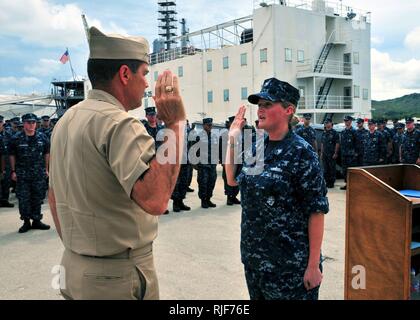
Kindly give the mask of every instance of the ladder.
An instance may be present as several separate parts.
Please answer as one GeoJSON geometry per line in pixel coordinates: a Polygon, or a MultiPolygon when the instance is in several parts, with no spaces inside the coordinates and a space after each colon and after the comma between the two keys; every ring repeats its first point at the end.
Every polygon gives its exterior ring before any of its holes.
{"type": "Polygon", "coordinates": [[[323,86],[321,86],[319,90],[318,95],[316,106],[316,109],[321,109],[323,108],[333,83],[334,79],[332,78],[328,78],[326,79],[325,80],[323,86]]]}
{"type": "Polygon", "coordinates": [[[324,46],[319,58],[316,62],[316,64],[314,68],[314,72],[317,73],[321,73],[329,54],[331,50],[334,45],[333,43],[326,43],[324,46]]]}

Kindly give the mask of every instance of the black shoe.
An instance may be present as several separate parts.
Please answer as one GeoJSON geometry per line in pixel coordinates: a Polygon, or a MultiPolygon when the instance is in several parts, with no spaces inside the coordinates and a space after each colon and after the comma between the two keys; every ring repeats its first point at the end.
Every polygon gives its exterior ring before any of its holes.
{"type": "Polygon", "coordinates": [[[186,206],[183,202],[183,200],[181,200],[178,204],[180,209],[184,211],[190,211],[191,209],[190,207],[186,206]]]}
{"type": "Polygon", "coordinates": [[[187,188],[187,192],[194,192],[194,189],[193,189],[189,187],[187,188]]]}
{"type": "Polygon", "coordinates": [[[181,210],[180,206],[179,201],[174,200],[173,203],[173,211],[176,212],[180,212],[181,210]]]}
{"type": "Polygon", "coordinates": [[[31,225],[30,220],[24,220],[24,224],[23,225],[19,230],[18,232],[21,233],[25,233],[31,229],[31,225]]]}
{"type": "Polygon", "coordinates": [[[15,205],[6,200],[2,200],[0,203],[0,207],[13,208],[14,206],[15,205]]]}
{"type": "Polygon", "coordinates": [[[206,200],[201,200],[201,207],[205,209],[208,209],[209,207],[208,201],[206,200]]]}
{"type": "Polygon", "coordinates": [[[215,208],[216,206],[216,204],[212,203],[210,199],[207,199],[207,203],[210,208],[215,208]]]}
{"type": "Polygon", "coordinates": [[[235,197],[234,196],[232,200],[234,204],[240,205],[241,203],[242,202],[235,197]]]}
{"type": "Polygon", "coordinates": [[[229,206],[233,206],[234,204],[233,197],[229,197],[228,195],[227,199],[227,203],[225,203],[229,206]]]}
{"type": "Polygon", "coordinates": [[[49,230],[50,228],[50,226],[43,223],[39,220],[33,220],[32,225],[32,229],[45,230],[49,230]]]}
{"type": "Polygon", "coordinates": [[[346,184],[345,186],[341,187],[340,186],[340,190],[346,190],[347,188],[346,184]]]}
{"type": "Polygon", "coordinates": [[[168,215],[169,214],[169,210],[166,210],[163,215],[168,215]]]}

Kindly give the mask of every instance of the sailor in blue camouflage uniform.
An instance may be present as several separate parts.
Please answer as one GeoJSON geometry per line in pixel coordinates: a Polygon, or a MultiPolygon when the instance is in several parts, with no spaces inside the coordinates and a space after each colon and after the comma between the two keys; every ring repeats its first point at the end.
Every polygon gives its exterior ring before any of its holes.
{"type": "MultiPolygon", "coordinates": [[[[228,133],[230,126],[236,117],[231,115],[225,123],[226,129],[222,130],[219,141],[219,161],[223,167],[222,176],[224,183],[224,193],[227,198],[226,204],[229,206],[242,204],[237,198],[239,192],[239,186],[230,186],[227,182],[226,170],[224,165],[225,161],[225,155],[227,147],[228,133]]],[[[240,168],[237,169],[240,170],[240,168]]]]}
{"type": "Polygon", "coordinates": [[[383,137],[386,147],[387,154],[386,155],[384,162],[384,164],[388,164],[391,163],[392,151],[392,135],[390,129],[386,127],[387,120],[385,119],[381,119],[377,121],[377,131],[381,133],[383,137]]]}
{"type": "Polygon", "coordinates": [[[336,180],[336,161],[338,157],[339,143],[339,135],[336,130],[333,129],[333,125],[332,120],[328,118],[325,120],[324,125],[325,130],[324,131],[321,138],[321,159],[323,168],[324,176],[325,181],[328,188],[333,188],[336,180]]]}
{"type": "Polygon", "coordinates": [[[398,131],[400,124],[398,119],[394,119],[392,120],[393,124],[393,128],[391,130],[390,128],[391,137],[393,138],[398,131]]]}
{"type": "Polygon", "coordinates": [[[260,93],[248,97],[249,102],[258,105],[259,129],[267,130],[268,136],[264,139],[258,139],[254,151],[264,147],[264,163],[251,166],[247,156],[241,172],[235,179],[234,155],[232,151],[235,147],[234,139],[244,124],[245,105],[241,107],[231,127],[226,165],[229,184],[239,185],[241,192],[242,212],[241,235],[241,256],[244,267],[250,299],[288,299],[295,300],[318,299],[319,287],[322,281],[321,248],[323,232],[324,216],[329,210],[327,190],[317,155],[308,143],[292,131],[290,123],[299,99],[299,91],[288,83],[272,78],[265,81],[260,93]]]}
{"type": "Polygon", "coordinates": [[[187,145],[188,137],[188,133],[189,131],[187,126],[185,126],[184,145],[183,157],[181,163],[180,170],[174,190],[170,198],[173,200],[173,211],[176,212],[185,211],[189,211],[192,209],[188,206],[183,202],[186,197],[187,190],[189,185],[189,169],[191,165],[188,162],[188,143],[187,145]]]}
{"type": "Polygon", "coordinates": [[[372,119],[368,121],[369,132],[365,137],[363,143],[363,166],[372,166],[377,165],[384,164],[386,159],[387,153],[387,148],[385,142],[384,136],[376,130],[376,122],[372,119]]]}
{"type": "Polygon", "coordinates": [[[48,176],[49,150],[49,141],[45,135],[36,131],[36,115],[30,113],[22,116],[24,127],[23,131],[14,135],[10,142],[9,149],[10,160],[12,169],[12,179],[17,182],[16,193],[19,203],[19,210],[21,218],[24,222],[23,226],[19,229],[19,233],[24,233],[31,229],[47,230],[51,227],[42,223],[41,204],[45,195],[45,177],[48,176]],[[31,225],[30,219],[33,220],[31,225]]]}
{"type": "Polygon", "coordinates": [[[308,113],[303,114],[304,121],[303,125],[296,127],[295,132],[296,134],[300,136],[307,142],[311,145],[316,152],[318,152],[318,150],[316,138],[316,133],[315,131],[310,125],[312,117],[312,114],[308,113]]]}
{"type": "Polygon", "coordinates": [[[356,131],[357,155],[357,165],[362,167],[363,163],[363,156],[364,152],[363,149],[364,141],[369,131],[365,128],[364,127],[364,119],[360,118],[359,117],[356,121],[357,128],[356,131]]]}
{"type": "Polygon", "coordinates": [[[403,123],[395,123],[394,126],[395,132],[392,139],[392,152],[393,150],[392,158],[392,162],[393,164],[397,164],[401,163],[400,160],[400,151],[402,143],[404,138],[404,134],[405,124],[403,123]]]}
{"type": "Polygon", "coordinates": [[[149,108],[145,108],[145,112],[147,121],[142,121],[149,135],[152,136],[155,141],[155,145],[156,149],[163,143],[163,141],[159,141],[157,140],[162,140],[157,138],[158,136],[158,132],[163,129],[164,129],[164,125],[159,125],[157,121],[157,117],[156,108],[154,107],[147,107],[149,108]]]}
{"type": "MultiPolygon", "coordinates": [[[[357,141],[356,130],[352,126],[352,122],[354,118],[350,116],[345,116],[344,119],[345,129],[341,132],[340,137],[341,162],[342,166],[342,172],[344,177],[344,181],[347,182],[347,170],[349,167],[353,167],[357,166],[357,141]]],[[[346,190],[347,186],[346,185],[340,188],[342,190],[346,190]]]]}
{"type": "Polygon", "coordinates": [[[415,128],[414,119],[410,117],[406,119],[406,130],[403,141],[401,147],[401,162],[405,164],[415,164],[420,165],[420,131],[415,128]]]}
{"type": "Polygon", "coordinates": [[[13,135],[11,129],[4,126],[4,117],[0,115],[0,140],[3,146],[4,166],[1,173],[2,177],[0,180],[0,207],[7,207],[9,208],[14,207],[14,204],[10,203],[9,200],[10,193],[11,179],[10,180],[11,172],[10,161],[8,155],[8,148],[9,142],[13,135]]]}
{"type": "Polygon", "coordinates": [[[217,207],[211,200],[217,179],[217,173],[216,169],[218,160],[219,135],[212,133],[213,119],[211,118],[205,118],[203,121],[203,130],[197,135],[196,141],[199,145],[199,151],[197,155],[199,156],[199,162],[197,166],[197,180],[199,189],[198,194],[201,201],[201,207],[205,209],[217,207]]]}
{"type": "Polygon", "coordinates": [[[47,115],[45,115],[41,117],[41,127],[37,130],[40,132],[44,134],[49,140],[51,139],[51,135],[52,131],[50,125],[50,117],[47,115]]]}

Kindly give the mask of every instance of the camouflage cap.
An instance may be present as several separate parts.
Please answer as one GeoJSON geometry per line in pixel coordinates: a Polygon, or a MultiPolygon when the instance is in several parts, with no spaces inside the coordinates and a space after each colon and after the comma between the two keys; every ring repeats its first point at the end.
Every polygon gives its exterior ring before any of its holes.
{"type": "Polygon", "coordinates": [[[213,119],[211,118],[206,118],[204,119],[203,120],[203,124],[212,124],[213,123],[213,119]]]}
{"type": "Polygon", "coordinates": [[[95,27],[91,27],[89,30],[89,39],[90,59],[122,60],[128,59],[131,60],[137,60],[149,63],[149,52],[150,50],[148,41],[142,37],[126,36],[115,34],[105,34],[95,27]]]}
{"type": "Polygon", "coordinates": [[[156,108],[154,107],[147,107],[149,108],[145,108],[145,114],[148,115],[156,115],[156,108]]]}
{"type": "Polygon", "coordinates": [[[260,93],[255,94],[248,96],[248,101],[252,104],[258,104],[258,101],[261,99],[267,100],[273,102],[289,102],[296,106],[299,102],[300,96],[299,90],[294,87],[287,82],[281,81],[275,78],[265,79],[260,93]]]}
{"type": "Polygon", "coordinates": [[[31,113],[27,113],[22,116],[22,122],[26,122],[30,121],[33,122],[31,121],[37,122],[38,120],[38,118],[35,114],[31,113]]]}

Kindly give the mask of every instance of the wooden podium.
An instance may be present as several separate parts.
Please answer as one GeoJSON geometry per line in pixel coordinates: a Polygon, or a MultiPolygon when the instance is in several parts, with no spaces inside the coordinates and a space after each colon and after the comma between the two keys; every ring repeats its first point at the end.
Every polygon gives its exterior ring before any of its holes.
{"type": "Polygon", "coordinates": [[[419,241],[420,230],[420,198],[411,198],[402,195],[398,190],[420,190],[420,167],[415,165],[390,165],[384,166],[353,168],[348,170],[346,205],[346,236],[345,269],[345,299],[355,299],[359,300],[382,299],[405,300],[410,299],[410,291],[411,281],[410,276],[411,268],[415,267],[419,271],[420,263],[420,249],[411,250],[412,241],[419,241]],[[359,270],[365,270],[365,289],[357,277],[362,275],[359,270]]]}

